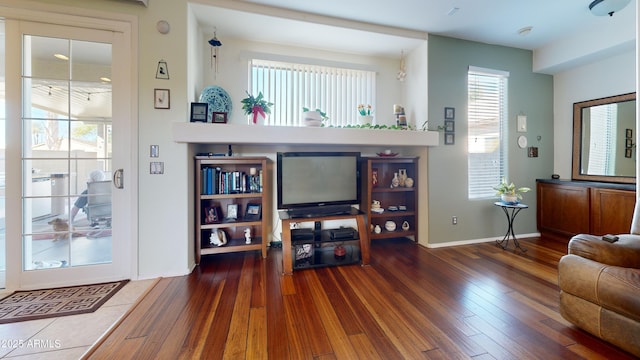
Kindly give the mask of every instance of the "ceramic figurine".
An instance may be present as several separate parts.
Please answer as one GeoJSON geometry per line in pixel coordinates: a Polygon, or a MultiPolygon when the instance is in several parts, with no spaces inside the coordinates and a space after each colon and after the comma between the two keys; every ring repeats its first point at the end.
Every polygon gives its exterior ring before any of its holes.
{"type": "Polygon", "coordinates": [[[408,221],[404,221],[402,225],[402,229],[405,231],[408,231],[410,228],[410,223],[409,225],[408,221]]]}
{"type": "Polygon", "coordinates": [[[210,236],[210,244],[215,245],[220,247],[221,246],[225,245],[227,242],[226,234],[221,230],[213,230],[210,236]]]}
{"type": "Polygon", "coordinates": [[[414,183],[414,180],[412,178],[408,177],[405,180],[405,187],[409,187],[407,188],[413,187],[414,183]]]}
{"type": "Polygon", "coordinates": [[[395,188],[399,186],[399,182],[398,173],[394,173],[394,176],[391,182],[391,188],[395,188]]]}
{"type": "Polygon", "coordinates": [[[375,225],[374,230],[374,231],[376,234],[380,234],[381,232],[381,227],[379,225],[375,225]]]}
{"type": "Polygon", "coordinates": [[[245,244],[251,244],[252,241],[251,236],[251,230],[250,228],[246,228],[244,231],[245,240],[245,244]]]}
{"type": "Polygon", "coordinates": [[[405,186],[405,182],[407,178],[407,173],[406,169],[399,169],[398,174],[399,185],[400,187],[404,187],[405,186]]]}
{"type": "Polygon", "coordinates": [[[396,223],[394,221],[388,220],[385,224],[385,228],[386,230],[391,232],[396,230],[396,223]]]}

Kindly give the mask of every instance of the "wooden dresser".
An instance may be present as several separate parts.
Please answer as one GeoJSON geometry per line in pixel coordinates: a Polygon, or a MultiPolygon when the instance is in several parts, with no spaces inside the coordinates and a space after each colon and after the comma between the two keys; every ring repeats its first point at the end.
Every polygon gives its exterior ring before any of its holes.
{"type": "Polygon", "coordinates": [[[537,179],[537,227],[542,236],[567,241],[573,236],[580,233],[586,233],[598,235],[629,233],[635,204],[636,194],[635,185],[594,182],[544,179],[537,179]]]}

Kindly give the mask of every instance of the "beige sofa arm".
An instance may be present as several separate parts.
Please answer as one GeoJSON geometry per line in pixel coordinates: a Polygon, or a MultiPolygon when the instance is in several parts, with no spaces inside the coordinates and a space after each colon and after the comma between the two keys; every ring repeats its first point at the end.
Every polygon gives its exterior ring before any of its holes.
{"type": "Polygon", "coordinates": [[[568,253],[576,255],[598,262],[609,265],[622,267],[635,268],[640,268],[640,235],[623,234],[618,236],[619,240],[613,244],[603,240],[601,236],[585,234],[578,234],[571,239],[568,246],[568,253]]]}

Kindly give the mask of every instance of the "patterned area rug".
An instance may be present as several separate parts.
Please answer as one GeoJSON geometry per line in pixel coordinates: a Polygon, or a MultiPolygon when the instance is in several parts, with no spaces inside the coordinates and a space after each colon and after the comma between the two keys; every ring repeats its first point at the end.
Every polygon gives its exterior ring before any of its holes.
{"type": "Polygon", "coordinates": [[[94,312],[126,284],[128,280],[115,282],[41,290],[23,291],[18,291],[0,300],[0,324],[71,315],[94,312]]]}

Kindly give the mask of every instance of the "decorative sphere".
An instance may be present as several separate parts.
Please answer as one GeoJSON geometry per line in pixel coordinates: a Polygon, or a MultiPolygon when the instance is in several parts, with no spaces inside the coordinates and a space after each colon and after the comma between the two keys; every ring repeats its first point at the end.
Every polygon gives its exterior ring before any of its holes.
{"type": "Polygon", "coordinates": [[[413,187],[414,183],[414,180],[411,178],[406,178],[404,183],[405,187],[413,187]]]}

